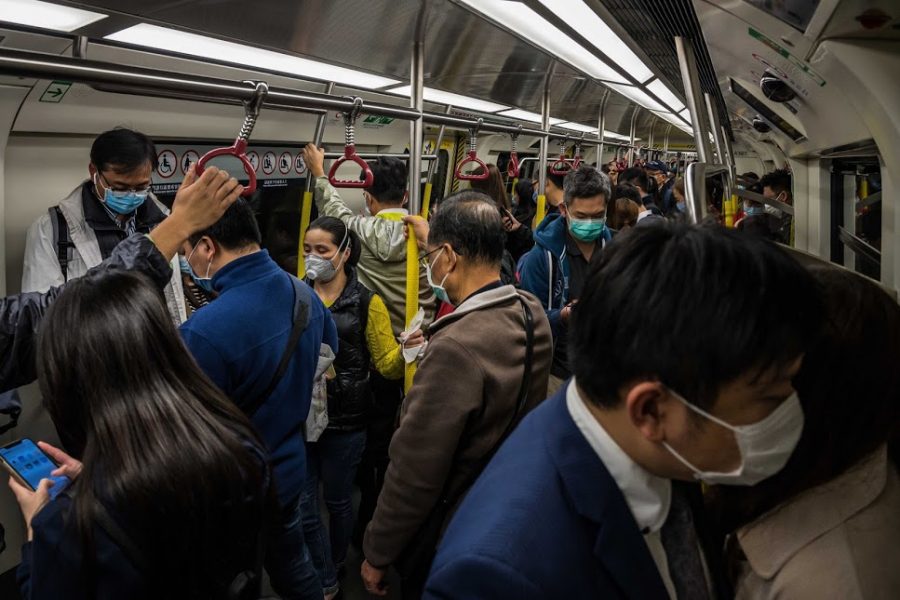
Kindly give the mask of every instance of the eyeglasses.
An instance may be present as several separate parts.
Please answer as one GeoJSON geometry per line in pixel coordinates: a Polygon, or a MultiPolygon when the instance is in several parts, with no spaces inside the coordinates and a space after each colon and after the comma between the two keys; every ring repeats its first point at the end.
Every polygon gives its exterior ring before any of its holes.
{"type": "Polygon", "coordinates": [[[126,193],[147,194],[151,191],[151,184],[141,188],[127,188],[123,189],[119,187],[113,187],[108,181],[102,173],[98,170],[97,172],[101,180],[106,188],[113,192],[122,194],[126,193]]]}
{"type": "MultiPolygon", "coordinates": [[[[438,246],[438,247],[429,252],[426,253],[419,258],[422,267],[430,268],[430,262],[428,259],[429,256],[445,248],[442,246],[438,246]]],[[[456,249],[451,246],[452,251],[459,256],[463,256],[463,254],[456,249]]]]}

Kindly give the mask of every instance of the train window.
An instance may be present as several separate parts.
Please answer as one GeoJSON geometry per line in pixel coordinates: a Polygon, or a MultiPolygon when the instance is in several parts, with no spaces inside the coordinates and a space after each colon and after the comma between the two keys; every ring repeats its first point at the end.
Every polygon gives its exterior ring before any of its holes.
{"type": "Polygon", "coordinates": [[[880,166],[877,157],[862,157],[835,161],[832,166],[832,261],[876,280],[880,280],[882,219],[881,182],[880,166]]]}

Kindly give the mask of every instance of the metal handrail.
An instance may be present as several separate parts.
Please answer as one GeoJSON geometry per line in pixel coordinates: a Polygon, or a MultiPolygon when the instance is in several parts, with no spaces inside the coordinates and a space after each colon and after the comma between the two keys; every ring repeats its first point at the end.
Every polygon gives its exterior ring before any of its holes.
{"type": "Polygon", "coordinates": [[[881,252],[877,249],[861,238],[851,233],[842,226],[838,226],[838,234],[839,240],[853,251],[877,263],[881,263],[881,252]]]}
{"type": "Polygon", "coordinates": [[[707,205],[706,182],[707,177],[719,174],[730,175],[731,166],[725,165],[696,162],[688,165],[686,169],[684,178],[687,215],[691,223],[701,223],[708,215],[707,205]]]}
{"type": "Polygon", "coordinates": [[[752,191],[738,188],[735,192],[736,196],[771,206],[780,210],[792,216],[795,214],[794,207],[778,200],[767,198],[762,195],[752,191]]]}

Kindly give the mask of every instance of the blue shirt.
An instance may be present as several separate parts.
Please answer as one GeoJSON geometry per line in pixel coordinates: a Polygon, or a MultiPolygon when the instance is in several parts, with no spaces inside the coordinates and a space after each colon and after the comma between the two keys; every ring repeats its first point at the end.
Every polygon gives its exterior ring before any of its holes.
{"type": "MultiPolygon", "coordinates": [[[[197,311],[180,329],[184,341],[203,371],[239,406],[246,406],[268,388],[286,347],[293,323],[294,289],[290,275],[284,271],[263,250],[235,260],[224,267],[213,277],[213,286],[220,295],[215,301],[197,311]]],[[[309,319],[287,371],[272,394],[261,405],[252,420],[268,449],[280,502],[284,507],[299,496],[305,476],[305,446],[301,433],[310,408],[313,381],[321,344],[328,344],[336,354],[338,350],[337,332],[330,314],[316,294],[308,287],[309,319]]]]}

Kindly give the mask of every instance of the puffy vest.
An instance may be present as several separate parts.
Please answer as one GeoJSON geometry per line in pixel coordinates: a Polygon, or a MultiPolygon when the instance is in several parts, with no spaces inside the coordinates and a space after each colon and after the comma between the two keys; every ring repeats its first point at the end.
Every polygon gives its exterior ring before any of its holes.
{"type": "Polygon", "coordinates": [[[366,428],[373,400],[370,378],[370,355],[365,336],[370,300],[373,293],[359,282],[354,268],[348,278],[348,282],[339,298],[331,305],[330,310],[337,329],[339,341],[339,351],[333,364],[337,377],[327,382],[329,429],[348,431],[366,428]]]}

